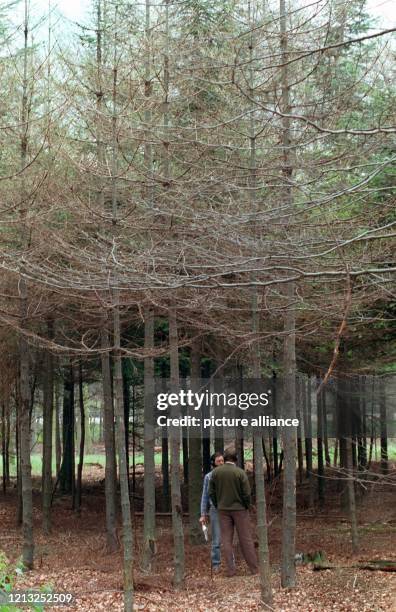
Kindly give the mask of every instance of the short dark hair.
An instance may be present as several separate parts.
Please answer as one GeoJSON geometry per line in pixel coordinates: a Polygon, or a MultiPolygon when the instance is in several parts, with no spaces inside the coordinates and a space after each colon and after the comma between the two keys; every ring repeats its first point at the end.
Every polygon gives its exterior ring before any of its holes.
{"type": "Polygon", "coordinates": [[[237,455],[234,449],[226,449],[224,453],[224,461],[226,462],[230,462],[237,463],[237,455]]]}
{"type": "Polygon", "coordinates": [[[223,457],[223,453],[221,452],[215,452],[215,453],[211,455],[210,460],[210,464],[211,462],[212,467],[215,467],[215,461],[217,457],[223,457]]]}

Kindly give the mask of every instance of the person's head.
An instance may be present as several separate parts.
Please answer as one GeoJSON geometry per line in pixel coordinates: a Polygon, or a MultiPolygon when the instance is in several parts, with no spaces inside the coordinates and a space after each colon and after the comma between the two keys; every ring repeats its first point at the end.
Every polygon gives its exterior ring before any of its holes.
{"type": "Polygon", "coordinates": [[[234,449],[226,449],[224,453],[224,462],[228,462],[237,463],[237,455],[234,449]]]}
{"type": "Polygon", "coordinates": [[[224,464],[224,460],[223,453],[219,452],[215,452],[211,457],[211,464],[213,468],[224,464]]]}

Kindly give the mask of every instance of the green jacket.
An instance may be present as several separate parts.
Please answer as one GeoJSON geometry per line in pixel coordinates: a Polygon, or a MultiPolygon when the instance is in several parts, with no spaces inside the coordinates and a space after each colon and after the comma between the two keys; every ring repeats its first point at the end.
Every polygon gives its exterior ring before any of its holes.
{"type": "Polygon", "coordinates": [[[209,485],[209,495],[215,507],[219,510],[227,510],[231,511],[240,510],[245,510],[249,508],[251,500],[250,493],[250,485],[246,473],[241,469],[230,462],[218,467],[213,470],[209,485]]]}

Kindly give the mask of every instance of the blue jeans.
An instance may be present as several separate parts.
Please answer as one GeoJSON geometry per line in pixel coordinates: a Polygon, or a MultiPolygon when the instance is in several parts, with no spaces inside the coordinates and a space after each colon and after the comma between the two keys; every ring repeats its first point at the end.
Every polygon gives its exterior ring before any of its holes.
{"type": "Polygon", "coordinates": [[[211,540],[212,538],[211,554],[212,566],[219,566],[221,558],[220,547],[220,526],[219,517],[217,509],[213,506],[211,506],[209,511],[211,530],[211,540]]]}

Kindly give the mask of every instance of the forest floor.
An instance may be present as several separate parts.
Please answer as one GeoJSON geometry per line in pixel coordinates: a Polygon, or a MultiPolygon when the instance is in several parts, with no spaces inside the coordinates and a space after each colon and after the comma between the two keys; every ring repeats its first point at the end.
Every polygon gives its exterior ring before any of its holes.
{"type": "MultiPolygon", "coordinates": [[[[371,485],[360,502],[358,512],[361,546],[358,554],[352,555],[348,522],[339,507],[339,496],[332,481],[328,482],[325,510],[312,512],[304,507],[304,500],[300,498],[297,516],[297,551],[307,553],[323,550],[332,564],[348,567],[317,572],[305,565],[297,567],[297,588],[287,591],[280,587],[280,548],[281,544],[280,483],[268,490],[269,510],[269,535],[274,601],[270,610],[290,612],[364,611],[396,611],[396,574],[356,569],[351,565],[374,559],[396,559],[396,508],[394,488],[379,483],[371,485]]],[[[103,485],[100,481],[101,471],[93,466],[92,472],[87,474],[81,515],[77,515],[70,510],[70,497],[57,497],[54,502],[52,535],[44,537],[40,524],[40,496],[35,494],[35,513],[36,563],[35,570],[17,578],[15,589],[51,586],[53,591],[72,592],[76,602],[68,608],[50,608],[54,610],[98,611],[115,612],[122,609],[122,575],[120,554],[106,554],[104,530],[105,515],[103,485]]],[[[238,577],[228,578],[221,572],[212,577],[210,571],[210,549],[208,545],[190,546],[186,540],[186,590],[177,592],[172,587],[172,538],[170,517],[162,516],[158,518],[158,551],[154,575],[144,575],[137,566],[135,573],[135,609],[144,611],[207,612],[246,612],[259,609],[259,578],[247,575],[246,567],[237,550],[238,577]]],[[[16,491],[10,490],[0,506],[1,547],[11,563],[16,563],[21,548],[21,531],[15,524],[16,491]]],[[[135,553],[139,558],[141,549],[142,517],[138,512],[135,518],[135,553]]]]}

